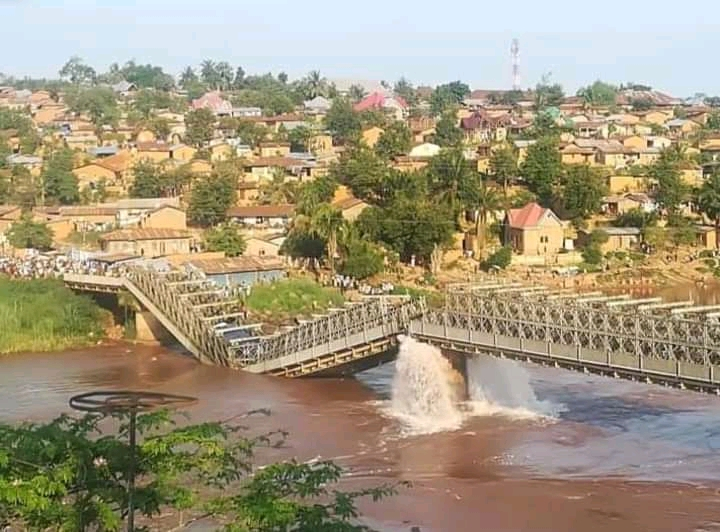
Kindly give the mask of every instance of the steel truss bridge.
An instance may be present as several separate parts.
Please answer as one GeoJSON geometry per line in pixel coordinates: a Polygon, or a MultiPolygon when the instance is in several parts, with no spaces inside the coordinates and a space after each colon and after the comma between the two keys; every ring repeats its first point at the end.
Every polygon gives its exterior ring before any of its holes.
{"type": "Polygon", "coordinates": [[[607,296],[599,292],[584,293],[503,283],[455,285],[446,290],[444,308],[428,309],[423,300],[388,296],[367,298],[268,335],[261,324],[245,323],[241,302],[204,277],[178,271],[164,272],[133,268],[125,277],[65,275],[65,283],[73,289],[88,291],[129,291],[186,349],[203,362],[239,368],[250,372],[289,376],[352,374],[392,359],[399,334],[408,334],[446,350],[471,355],[482,353],[577,370],[720,393],[720,306],[696,306],[690,301],[667,303],[658,298],[633,299],[628,295],[607,296]],[[241,338],[229,339],[226,333],[243,331],[241,338]]]}

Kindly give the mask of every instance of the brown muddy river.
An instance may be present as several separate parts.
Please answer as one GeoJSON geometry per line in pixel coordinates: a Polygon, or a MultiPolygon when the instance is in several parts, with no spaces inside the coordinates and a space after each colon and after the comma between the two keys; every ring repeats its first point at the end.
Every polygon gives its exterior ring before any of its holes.
{"type": "MultiPolygon", "coordinates": [[[[423,531],[473,532],[708,531],[720,531],[720,397],[501,361],[483,360],[471,367],[471,385],[475,390],[475,402],[458,409],[448,404],[420,419],[398,413],[398,383],[393,384],[394,364],[360,375],[357,380],[284,380],[206,366],[164,348],[117,346],[81,351],[46,354],[23,354],[0,357],[0,420],[46,419],[68,410],[67,401],[75,393],[99,389],[143,389],[198,396],[201,402],[190,411],[193,419],[224,419],[255,408],[270,408],[272,417],[252,420],[253,430],[287,429],[290,433],[289,445],[271,458],[334,459],[349,470],[349,482],[372,483],[405,479],[414,485],[387,501],[362,507],[373,525],[380,530],[407,530],[416,525],[423,531]]],[[[397,366],[404,379],[405,408],[441,400],[443,391],[428,380],[437,369],[427,348],[411,345],[420,360],[431,361],[420,369],[397,366]]]]}

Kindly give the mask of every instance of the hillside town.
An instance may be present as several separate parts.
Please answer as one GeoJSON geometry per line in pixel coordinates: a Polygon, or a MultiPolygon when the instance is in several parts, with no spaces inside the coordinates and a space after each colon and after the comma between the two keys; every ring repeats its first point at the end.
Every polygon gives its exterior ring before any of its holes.
{"type": "Polygon", "coordinates": [[[58,80],[0,78],[0,255],[13,258],[33,251],[82,251],[93,260],[112,266],[140,259],[166,258],[176,264],[190,264],[209,275],[238,276],[249,282],[277,278],[296,268],[313,272],[317,279],[389,280],[427,284],[467,280],[483,271],[510,277],[551,276],[577,284],[614,273],[631,282],[656,276],[704,282],[720,271],[716,257],[720,225],[720,98],[700,94],[688,99],[674,97],[645,85],[594,82],[570,96],[547,76],[530,90],[486,90],[455,81],[433,87],[417,86],[402,77],[396,83],[328,79],[316,71],[292,82],[286,74],[249,75],[239,66],[208,60],[174,78],[160,67],[129,62],[101,74],[75,56],[60,68],[58,80]]]}

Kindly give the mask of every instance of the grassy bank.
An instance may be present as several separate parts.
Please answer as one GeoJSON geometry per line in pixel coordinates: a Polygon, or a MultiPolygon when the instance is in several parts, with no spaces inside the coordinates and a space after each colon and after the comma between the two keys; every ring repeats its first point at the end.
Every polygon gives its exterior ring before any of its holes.
{"type": "Polygon", "coordinates": [[[0,353],[8,353],[24,351],[50,351],[95,344],[103,336],[103,325],[108,319],[107,312],[98,307],[91,299],[74,293],[63,285],[61,281],[51,280],[12,280],[0,277],[0,353]]]}
{"type": "Polygon", "coordinates": [[[286,279],[267,284],[261,284],[254,286],[246,300],[246,305],[253,318],[271,324],[282,324],[296,317],[309,316],[313,313],[322,313],[330,307],[341,307],[345,299],[337,289],[325,288],[310,280],[304,279],[286,279]]]}

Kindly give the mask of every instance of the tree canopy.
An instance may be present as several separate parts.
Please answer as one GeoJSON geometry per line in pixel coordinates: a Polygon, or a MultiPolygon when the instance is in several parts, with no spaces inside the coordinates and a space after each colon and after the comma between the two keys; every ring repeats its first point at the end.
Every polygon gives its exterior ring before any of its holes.
{"type": "Polygon", "coordinates": [[[245,239],[236,224],[230,223],[224,223],[224,224],[208,229],[205,234],[205,247],[207,251],[216,252],[224,252],[227,257],[235,257],[240,255],[245,251],[247,244],[245,239]]]}
{"type": "Polygon", "coordinates": [[[20,249],[27,249],[32,248],[44,251],[51,249],[53,238],[53,231],[45,224],[33,221],[30,216],[25,216],[12,224],[6,235],[9,243],[14,247],[20,249]]]}

